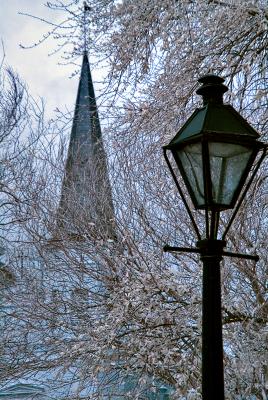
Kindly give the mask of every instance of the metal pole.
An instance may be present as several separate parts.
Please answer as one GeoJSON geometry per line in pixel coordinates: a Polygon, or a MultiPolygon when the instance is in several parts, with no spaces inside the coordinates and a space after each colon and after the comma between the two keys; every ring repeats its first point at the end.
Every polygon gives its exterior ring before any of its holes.
{"type": "Polygon", "coordinates": [[[206,239],[197,242],[197,246],[200,250],[201,254],[201,260],[203,263],[203,290],[202,313],[202,400],[224,400],[224,383],[223,360],[222,320],[221,303],[221,289],[220,266],[220,262],[222,258],[223,249],[225,242],[221,240],[211,239],[206,239]]]}

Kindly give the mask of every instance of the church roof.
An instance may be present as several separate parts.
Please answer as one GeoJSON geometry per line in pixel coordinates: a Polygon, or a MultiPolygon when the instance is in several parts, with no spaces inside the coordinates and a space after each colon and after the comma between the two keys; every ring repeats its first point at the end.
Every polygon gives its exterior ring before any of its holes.
{"type": "Polygon", "coordinates": [[[5,398],[9,399],[16,398],[33,398],[40,397],[38,396],[44,397],[45,391],[44,387],[30,384],[17,383],[17,384],[12,385],[4,389],[0,390],[0,398],[5,398]]]}
{"type": "Polygon", "coordinates": [[[103,152],[104,155],[101,130],[92,78],[87,54],[85,51],[83,59],[76,102],[70,141],[66,168],[72,168],[72,163],[77,162],[77,156],[79,155],[81,161],[86,162],[94,153],[99,155],[98,153],[103,152]]]}
{"type": "Polygon", "coordinates": [[[114,236],[114,213],[111,190],[108,173],[106,157],[103,144],[102,135],[91,72],[87,53],[85,51],[83,58],[76,102],[72,128],[71,133],[61,197],[60,208],[61,219],[66,220],[70,226],[70,219],[75,218],[76,212],[85,211],[93,224],[97,227],[99,232],[102,231],[110,236],[114,236]]]}

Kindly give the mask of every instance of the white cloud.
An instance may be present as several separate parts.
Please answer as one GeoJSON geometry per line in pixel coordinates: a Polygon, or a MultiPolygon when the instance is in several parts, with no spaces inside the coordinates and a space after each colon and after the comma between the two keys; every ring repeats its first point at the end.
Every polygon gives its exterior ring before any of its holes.
{"type": "Polygon", "coordinates": [[[1,9],[0,24],[1,28],[0,35],[4,43],[6,57],[5,58],[5,63],[17,71],[27,84],[31,93],[35,96],[43,97],[50,113],[56,106],[61,108],[65,106],[72,108],[75,101],[77,86],[78,85],[77,78],[68,79],[74,67],[69,66],[67,67],[56,65],[59,61],[59,56],[52,56],[48,57],[48,53],[52,51],[53,47],[52,40],[48,41],[37,47],[32,49],[24,50],[19,47],[19,44],[28,45],[35,43],[46,32],[47,26],[39,21],[29,17],[18,15],[19,11],[47,18],[55,18],[54,14],[44,6],[42,1],[24,0],[0,0],[1,9]]]}

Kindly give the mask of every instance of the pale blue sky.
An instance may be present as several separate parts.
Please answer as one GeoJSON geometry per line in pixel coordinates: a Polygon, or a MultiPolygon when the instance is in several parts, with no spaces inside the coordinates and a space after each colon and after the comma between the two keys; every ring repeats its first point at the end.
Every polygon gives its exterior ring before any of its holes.
{"type": "MultiPolygon", "coordinates": [[[[53,46],[52,41],[48,41],[39,47],[27,50],[22,50],[19,46],[20,42],[25,45],[33,43],[39,39],[46,31],[47,27],[39,21],[18,14],[19,11],[41,16],[47,18],[51,18],[51,11],[43,6],[44,0],[0,0],[0,37],[3,41],[5,50],[5,64],[9,65],[18,72],[28,85],[30,92],[35,96],[40,96],[44,98],[49,113],[58,106],[62,108],[66,106],[70,109],[75,101],[78,82],[78,77],[71,79],[69,77],[74,67],[58,66],[59,56],[55,56],[47,57],[53,46]]],[[[3,53],[1,45],[1,60],[3,53]]],[[[56,16],[52,14],[52,18],[56,16]]]]}

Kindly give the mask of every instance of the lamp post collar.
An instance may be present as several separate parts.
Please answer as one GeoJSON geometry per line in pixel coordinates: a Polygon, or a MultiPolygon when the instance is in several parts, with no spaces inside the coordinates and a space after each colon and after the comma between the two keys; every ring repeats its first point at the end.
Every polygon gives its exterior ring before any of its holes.
{"type": "Polygon", "coordinates": [[[195,92],[198,94],[202,96],[203,98],[203,102],[204,106],[210,103],[215,104],[223,104],[223,95],[227,90],[228,92],[228,88],[227,86],[223,84],[224,80],[223,78],[213,74],[208,74],[198,79],[198,82],[202,84],[202,86],[195,92]]]}

